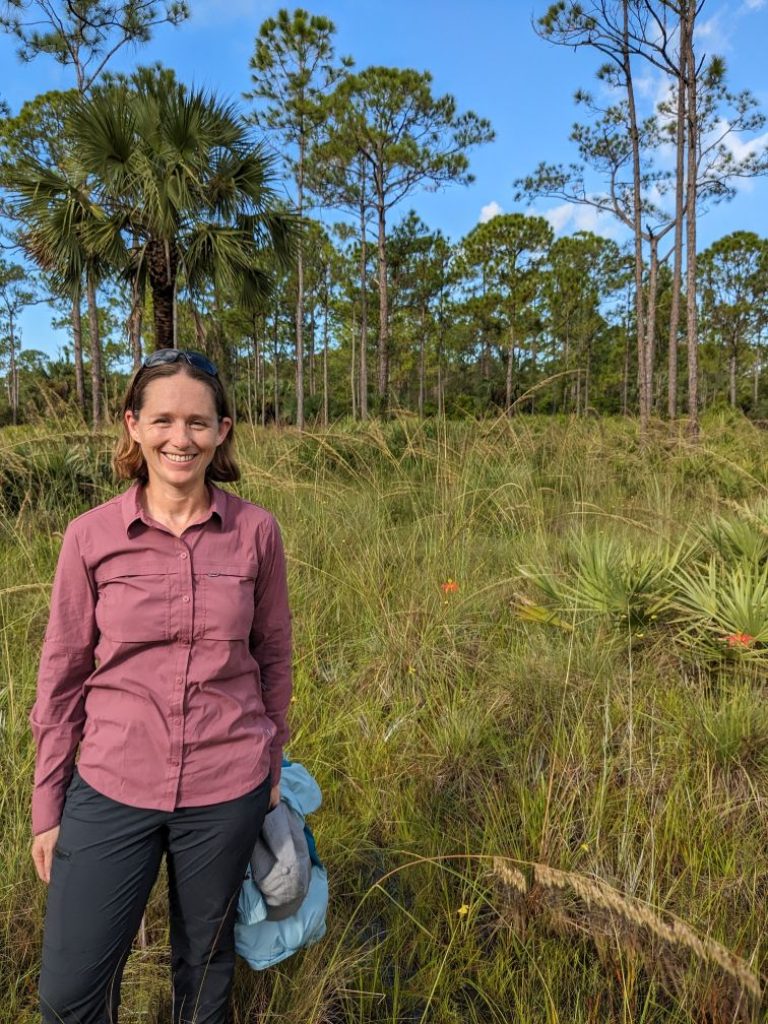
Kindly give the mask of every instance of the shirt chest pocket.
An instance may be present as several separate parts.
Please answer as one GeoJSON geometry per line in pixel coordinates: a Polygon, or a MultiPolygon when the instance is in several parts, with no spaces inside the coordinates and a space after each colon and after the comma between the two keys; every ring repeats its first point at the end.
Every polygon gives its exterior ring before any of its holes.
{"type": "Polygon", "coordinates": [[[255,585],[257,576],[257,562],[244,562],[231,565],[195,566],[198,574],[198,590],[203,606],[203,634],[205,638],[215,640],[248,639],[254,618],[255,585]]]}
{"type": "Polygon", "coordinates": [[[96,570],[95,577],[98,588],[98,597],[96,607],[96,620],[100,632],[110,639],[125,643],[169,640],[171,633],[171,593],[174,574],[153,563],[143,564],[123,563],[119,561],[96,570]]]}

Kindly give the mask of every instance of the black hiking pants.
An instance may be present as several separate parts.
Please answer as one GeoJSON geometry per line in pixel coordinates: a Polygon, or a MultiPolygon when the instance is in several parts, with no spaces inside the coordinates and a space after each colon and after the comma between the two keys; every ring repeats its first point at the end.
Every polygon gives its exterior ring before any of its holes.
{"type": "Polygon", "coordinates": [[[270,777],[241,797],[206,806],[177,808],[172,813],[126,806],[94,790],[75,770],[66,797],[47,898],[39,992],[43,1024],[113,1024],[117,1022],[123,968],[165,852],[168,872],[173,1013],[173,1024],[226,1024],[235,963],[234,924],[240,888],[269,803],[270,777]]]}

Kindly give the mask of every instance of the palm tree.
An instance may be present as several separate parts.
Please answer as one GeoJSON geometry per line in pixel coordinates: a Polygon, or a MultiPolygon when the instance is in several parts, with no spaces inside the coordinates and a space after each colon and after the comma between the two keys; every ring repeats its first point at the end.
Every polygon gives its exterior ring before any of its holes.
{"type": "Polygon", "coordinates": [[[84,280],[88,308],[91,362],[92,400],[92,420],[94,428],[100,426],[102,417],[102,357],[96,296],[98,285],[116,268],[126,263],[126,257],[119,230],[94,200],[92,191],[85,176],[69,164],[63,171],[47,168],[32,159],[23,158],[7,170],[7,186],[17,196],[13,205],[24,226],[19,234],[19,239],[28,256],[49,276],[56,291],[72,301],[75,347],[80,344],[80,309],[84,280]],[[97,251],[90,240],[96,232],[102,243],[97,251]]]}
{"type": "Polygon", "coordinates": [[[290,264],[295,248],[296,220],[280,208],[273,186],[273,164],[252,137],[250,128],[233,107],[200,90],[191,91],[179,83],[143,76],[134,88],[112,85],[76,103],[69,123],[76,160],[93,185],[95,201],[105,216],[90,223],[85,233],[92,252],[115,255],[115,228],[132,241],[124,247],[126,267],[135,279],[146,279],[152,298],[156,346],[171,347],[175,344],[176,298],[181,286],[193,300],[211,283],[216,293],[226,292],[248,307],[258,306],[271,292],[270,264],[290,264]]]}

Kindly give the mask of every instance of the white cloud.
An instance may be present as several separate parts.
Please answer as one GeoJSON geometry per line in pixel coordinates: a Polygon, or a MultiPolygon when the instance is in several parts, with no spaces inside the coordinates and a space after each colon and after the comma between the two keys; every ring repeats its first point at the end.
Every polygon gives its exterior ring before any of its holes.
{"type": "Polygon", "coordinates": [[[657,183],[653,183],[650,188],[643,192],[643,198],[658,211],[660,211],[662,220],[672,219],[674,212],[674,194],[668,186],[666,191],[662,190],[657,183]]]}
{"type": "Polygon", "coordinates": [[[765,149],[768,144],[768,132],[749,140],[743,142],[735,132],[730,132],[725,139],[725,144],[737,160],[742,160],[751,155],[765,149]]]}
{"type": "MultiPolygon", "coordinates": [[[[714,146],[720,139],[725,148],[733,157],[737,161],[743,161],[751,155],[765,151],[768,146],[768,132],[750,139],[742,139],[736,131],[729,131],[729,122],[723,119],[717,122],[712,131],[704,141],[704,146],[714,146]]],[[[754,179],[747,177],[733,179],[733,184],[738,192],[750,192],[754,187],[754,179]]],[[[713,171],[717,172],[718,160],[713,171]]]]}
{"type": "Polygon", "coordinates": [[[657,82],[657,75],[652,72],[644,74],[638,75],[634,78],[634,85],[637,95],[644,97],[650,97],[654,95],[658,89],[657,82]]]}
{"type": "Polygon", "coordinates": [[[745,6],[750,10],[758,10],[765,6],[767,0],[745,0],[745,6]]]}
{"type": "Polygon", "coordinates": [[[580,231],[589,231],[606,238],[619,238],[622,234],[622,227],[611,214],[591,206],[566,202],[541,214],[550,224],[555,234],[564,234],[580,231]]]}
{"type": "Polygon", "coordinates": [[[499,203],[494,200],[480,208],[479,223],[486,223],[498,215],[504,212],[499,203]]]}
{"type": "Polygon", "coordinates": [[[731,32],[723,23],[723,12],[717,12],[708,19],[697,23],[694,33],[694,38],[698,41],[703,41],[709,52],[721,53],[731,48],[731,32]]]}

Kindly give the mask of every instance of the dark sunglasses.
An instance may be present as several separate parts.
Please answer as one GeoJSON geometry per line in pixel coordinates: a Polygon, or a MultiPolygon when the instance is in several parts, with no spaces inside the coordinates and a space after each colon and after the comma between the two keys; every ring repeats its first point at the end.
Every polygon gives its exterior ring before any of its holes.
{"type": "Polygon", "coordinates": [[[152,353],[143,360],[143,367],[147,368],[153,366],[173,363],[182,358],[190,365],[212,376],[216,377],[218,373],[216,366],[204,356],[197,352],[167,348],[161,348],[152,353]]]}

